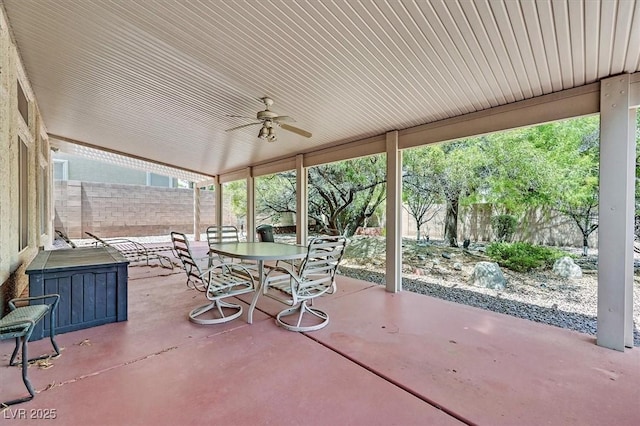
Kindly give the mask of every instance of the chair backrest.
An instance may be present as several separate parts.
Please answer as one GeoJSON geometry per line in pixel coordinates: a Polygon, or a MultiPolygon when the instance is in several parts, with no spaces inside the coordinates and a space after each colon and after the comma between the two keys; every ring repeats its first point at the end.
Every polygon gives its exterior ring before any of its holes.
{"type": "Polygon", "coordinates": [[[334,281],[335,275],[338,265],[343,257],[346,244],[346,238],[342,236],[325,236],[313,238],[308,245],[308,253],[299,270],[299,276],[316,284],[326,283],[326,285],[332,285],[334,281]]]}
{"type": "Polygon", "coordinates": [[[194,259],[189,244],[188,240],[185,234],[177,232],[171,232],[171,238],[176,256],[179,258],[187,275],[187,284],[192,286],[199,290],[205,291],[206,287],[202,281],[201,277],[202,273],[200,267],[194,259]]]}
{"type": "Polygon", "coordinates": [[[214,225],[208,227],[206,231],[207,236],[207,240],[209,245],[218,243],[231,242],[239,242],[238,231],[235,226],[227,225],[214,225]]]}

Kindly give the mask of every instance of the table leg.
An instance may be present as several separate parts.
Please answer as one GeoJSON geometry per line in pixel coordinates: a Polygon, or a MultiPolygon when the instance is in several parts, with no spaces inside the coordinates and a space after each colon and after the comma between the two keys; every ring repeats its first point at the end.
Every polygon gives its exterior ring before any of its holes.
{"type": "Polygon", "coordinates": [[[249,309],[248,316],[248,323],[252,325],[253,316],[253,312],[256,306],[259,296],[263,289],[264,285],[264,260],[257,260],[258,271],[258,275],[259,279],[258,288],[256,288],[254,296],[249,309]]]}

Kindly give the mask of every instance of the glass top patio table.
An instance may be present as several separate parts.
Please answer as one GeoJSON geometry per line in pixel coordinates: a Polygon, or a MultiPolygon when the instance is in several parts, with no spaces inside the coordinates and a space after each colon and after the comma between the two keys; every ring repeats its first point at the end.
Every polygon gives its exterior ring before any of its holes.
{"type": "Polygon", "coordinates": [[[307,246],[270,242],[228,242],[224,243],[209,244],[209,254],[215,253],[224,256],[245,260],[256,260],[258,268],[259,285],[255,292],[248,314],[248,323],[252,324],[252,316],[260,294],[265,291],[264,284],[265,275],[264,272],[264,261],[288,260],[303,259],[307,254],[307,246]]]}

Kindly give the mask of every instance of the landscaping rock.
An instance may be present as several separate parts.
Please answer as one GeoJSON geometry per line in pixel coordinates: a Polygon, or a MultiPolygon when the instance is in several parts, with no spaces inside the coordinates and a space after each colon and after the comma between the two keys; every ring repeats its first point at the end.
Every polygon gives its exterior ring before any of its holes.
{"type": "Polygon", "coordinates": [[[496,290],[503,290],[506,286],[507,282],[498,264],[493,262],[478,262],[475,266],[470,279],[471,283],[475,286],[488,288],[496,290]]]}
{"type": "Polygon", "coordinates": [[[455,262],[453,266],[453,269],[457,271],[462,271],[463,268],[461,263],[459,262],[455,262]]]}
{"type": "Polygon", "coordinates": [[[441,254],[443,258],[450,259],[452,258],[451,254],[447,252],[444,252],[441,254]]]}
{"type": "Polygon", "coordinates": [[[565,278],[576,279],[582,277],[582,269],[576,264],[574,262],[572,258],[568,256],[565,256],[555,261],[553,268],[553,272],[559,276],[565,278]]]}

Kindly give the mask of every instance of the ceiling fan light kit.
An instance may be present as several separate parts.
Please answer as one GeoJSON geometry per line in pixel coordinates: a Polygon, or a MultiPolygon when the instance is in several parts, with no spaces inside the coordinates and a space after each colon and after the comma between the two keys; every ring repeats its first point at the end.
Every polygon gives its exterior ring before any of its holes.
{"type": "MultiPolygon", "coordinates": [[[[265,105],[265,110],[259,111],[256,115],[257,122],[239,126],[226,130],[227,132],[250,126],[262,124],[262,126],[258,134],[258,138],[270,142],[274,142],[278,139],[275,130],[276,126],[304,137],[309,138],[313,135],[312,134],[302,129],[282,123],[286,121],[295,122],[290,116],[281,116],[270,110],[271,105],[273,105],[273,99],[266,97],[260,99],[265,105]]],[[[242,118],[250,118],[246,117],[233,115],[229,115],[229,117],[242,118]]]]}
{"type": "Polygon", "coordinates": [[[258,138],[265,140],[269,142],[275,142],[277,139],[277,137],[274,130],[273,123],[268,120],[263,123],[263,125],[260,130],[258,136],[258,138]]]}

